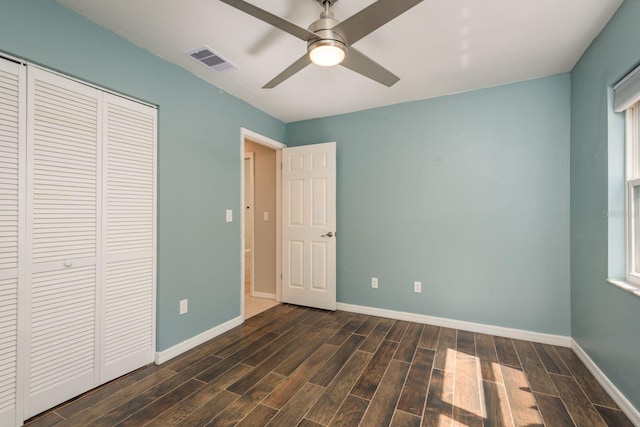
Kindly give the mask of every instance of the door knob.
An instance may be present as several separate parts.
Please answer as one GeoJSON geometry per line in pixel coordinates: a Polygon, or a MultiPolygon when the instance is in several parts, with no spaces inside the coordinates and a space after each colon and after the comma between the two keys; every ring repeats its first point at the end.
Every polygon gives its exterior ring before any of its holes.
{"type": "Polygon", "coordinates": [[[331,231],[329,231],[329,232],[323,235],[320,236],[323,237],[329,237],[329,238],[333,237],[334,233],[331,231]]]}

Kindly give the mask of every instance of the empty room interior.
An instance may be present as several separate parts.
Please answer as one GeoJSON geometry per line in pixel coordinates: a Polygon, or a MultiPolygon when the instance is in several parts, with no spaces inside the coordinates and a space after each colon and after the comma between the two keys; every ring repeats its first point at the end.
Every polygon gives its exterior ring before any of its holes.
{"type": "Polygon", "coordinates": [[[475,426],[640,426],[640,9],[640,0],[486,0],[0,0],[0,426],[475,426]]]}

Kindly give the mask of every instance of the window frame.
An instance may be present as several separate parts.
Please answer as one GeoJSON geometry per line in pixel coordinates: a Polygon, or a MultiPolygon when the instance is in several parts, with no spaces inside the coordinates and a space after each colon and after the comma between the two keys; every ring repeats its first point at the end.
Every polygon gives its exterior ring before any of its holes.
{"type": "Polygon", "coordinates": [[[626,174],[625,199],[626,203],[625,209],[626,217],[625,237],[626,245],[626,281],[638,286],[640,286],[640,261],[637,255],[640,251],[640,221],[636,220],[640,214],[640,198],[634,199],[634,189],[640,190],[640,101],[638,101],[626,109],[625,116],[625,124],[626,130],[625,134],[626,174]]]}

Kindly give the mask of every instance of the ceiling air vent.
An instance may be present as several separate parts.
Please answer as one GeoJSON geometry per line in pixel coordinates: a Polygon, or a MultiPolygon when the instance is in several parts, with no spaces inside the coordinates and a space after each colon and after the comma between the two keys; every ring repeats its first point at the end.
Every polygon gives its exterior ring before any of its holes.
{"type": "Polygon", "coordinates": [[[201,63],[208,68],[218,72],[237,68],[235,65],[225,59],[214,51],[207,47],[203,47],[186,53],[186,54],[201,63]]]}

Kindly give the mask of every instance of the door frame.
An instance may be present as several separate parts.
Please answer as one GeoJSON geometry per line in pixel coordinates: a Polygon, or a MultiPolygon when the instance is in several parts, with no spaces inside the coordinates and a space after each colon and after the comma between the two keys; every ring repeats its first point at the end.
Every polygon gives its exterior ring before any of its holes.
{"type": "Polygon", "coordinates": [[[241,244],[241,264],[240,277],[241,315],[244,323],[245,312],[244,289],[245,250],[244,237],[245,218],[244,197],[244,144],[245,140],[249,140],[253,142],[275,150],[276,154],[276,216],[275,214],[276,225],[276,301],[281,303],[281,279],[282,275],[281,256],[282,233],[281,226],[281,187],[282,183],[281,178],[281,166],[282,154],[282,149],[287,146],[280,142],[245,128],[241,126],[240,131],[240,173],[241,183],[240,188],[241,192],[240,196],[241,204],[241,232],[240,236],[241,244]]]}

